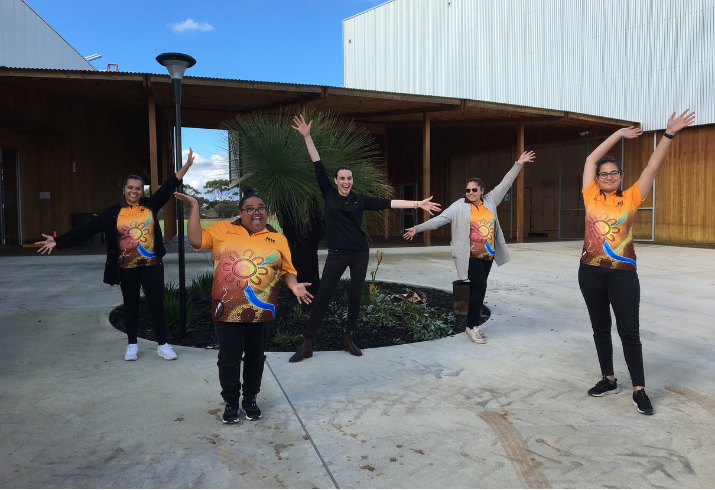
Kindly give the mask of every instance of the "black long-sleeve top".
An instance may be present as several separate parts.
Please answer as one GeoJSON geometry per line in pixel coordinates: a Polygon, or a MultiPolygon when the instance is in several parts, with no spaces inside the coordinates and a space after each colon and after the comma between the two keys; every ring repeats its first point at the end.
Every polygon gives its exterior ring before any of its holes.
{"type": "Polygon", "coordinates": [[[325,246],[330,249],[347,249],[367,252],[369,248],[365,234],[362,229],[363,212],[367,210],[378,211],[391,208],[391,201],[387,199],[368,196],[352,192],[347,196],[341,196],[338,191],[331,183],[328,175],[321,161],[315,161],[315,172],[319,187],[324,198],[325,222],[326,235],[325,246]]]}
{"type": "MultiPolygon", "coordinates": [[[[105,209],[97,216],[91,220],[55,238],[56,246],[58,250],[82,243],[101,231],[105,231],[105,240],[107,247],[107,256],[103,282],[112,285],[119,284],[120,269],[118,260],[119,254],[117,223],[117,217],[123,204],[120,202],[105,209]]],[[[148,207],[152,212],[154,226],[155,248],[156,257],[160,259],[166,254],[161,230],[156,214],[169,200],[174,189],[181,183],[176,176],[172,174],[155,193],[148,197],[142,197],[137,205],[148,207]]]]}

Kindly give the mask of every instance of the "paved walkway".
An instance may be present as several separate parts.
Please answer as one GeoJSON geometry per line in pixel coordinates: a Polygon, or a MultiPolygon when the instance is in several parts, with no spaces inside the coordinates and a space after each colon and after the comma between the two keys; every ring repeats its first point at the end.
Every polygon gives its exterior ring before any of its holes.
{"type": "MultiPolygon", "coordinates": [[[[630,402],[630,384],[617,337],[614,341],[616,373],[623,393],[592,399],[585,393],[600,377],[586,310],[576,282],[580,242],[509,245],[514,261],[492,271],[486,300],[494,315],[484,327],[489,343],[476,346],[463,334],[437,341],[367,350],[361,359],[342,352],[321,352],[297,365],[287,363],[289,353],[269,353],[259,403],[265,418],[224,427],[214,351],[176,347],[179,359],[170,363],[156,356],[154,343],[141,340],[139,361],[123,362],[125,336],[108,325],[108,312],[121,301],[120,290],[102,285],[103,256],[3,257],[0,262],[0,487],[315,487],[323,488],[440,487],[715,487],[715,398],[713,320],[715,313],[715,250],[637,244],[642,291],[641,316],[647,387],[657,413],[650,417],[638,414],[630,402]]],[[[387,250],[377,278],[449,289],[454,273],[448,247],[393,249],[387,250]]],[[[187,256],[188,278],[211,267],[206,254],[187,256]]],[[[176,255],[166,259],[167,280],[177,280],[176,255]]]]}

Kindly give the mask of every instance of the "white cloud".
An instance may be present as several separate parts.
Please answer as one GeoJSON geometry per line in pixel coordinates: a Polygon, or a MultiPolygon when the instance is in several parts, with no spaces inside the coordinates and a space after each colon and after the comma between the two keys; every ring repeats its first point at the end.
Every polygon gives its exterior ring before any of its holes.
{"type": "MultiPolygon", "coordinates": [[[[210,180],[225,179],[229,179],[228,160],[225,156],[217,154],[213,155],[208,158],[194,152],[194,162],[184,178],[184,182],[190,185],[203,193],[205,183],[210,180]]],[[[182,152],[182,162],[185,163],[187,159],[188,149],[182,152]]]]}
{"type": "Polygon", "coordinates": [[[167,24],[168,28],[169,26],[175,34],[180,34],[185,32],[194,31],[211,31],[215,29],[207,22],[200,23],[196,22],[190,18],[186,18],[188,19],[179,23],[167,24]]]}

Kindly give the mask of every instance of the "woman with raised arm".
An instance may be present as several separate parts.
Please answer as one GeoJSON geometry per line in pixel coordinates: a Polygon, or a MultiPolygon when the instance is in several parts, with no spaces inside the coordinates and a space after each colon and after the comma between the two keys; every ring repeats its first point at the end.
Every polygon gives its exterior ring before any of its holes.
{"type": "Polygon", "coordinates": [[[467,322],[465,332],[474,343],[486,344],[485,334],[480,330],[482,320],[480,315],[487,287],[487,280],[494,260],[499,267],[511,260],[497,216],[497,208],[525,163],[534,161],[535,153],[531,151],[523,153],[503,179],[492,191],[486,193],[482,180],[478,178],[470,178],[466,183],[465,197],[457,200],[438,216],[414,227],[407,229],[403,237],[409,241],[419,232],[436,229],[447,224],[452,224],[451,250],[455,263],[459,280],[469,280],[470,294],[467,322]]]}
{"type": "Polygon", "coordinates": [[[93,219],[55,238],[43,233],[44,241],[35,243],[43,246],[37,251],[42,254],[80,244],[100,232],[104,231],[107,250],[107,257],[104,273],[104,282],[110,285],[120,284],[124,305],[124,319],[128,341],[124,358],[127,362],[137,360],[138,354],[137,334],[140,293],[143,289],[150,310],[151,318],[158,344],[157,355],[167,360],[173,360],[178,357],[167,342],[165,313],[163,300],[164,274],[162,258],[166,253],[157,214],[170,198],[173,190],[180,185],[182,179],[193,163],[194,155],[190,148],[186,163],[151,196],[144,197],[144,183],[140,176],[131,175],[125,178],[121,201],[105,209],[93,219]]]}
{"type": "Polygon", "coordinates": [[[248,420],[261,419],[261,412],[255,401],[260,389],[265,360],[264,354],[269,326],[275,318],[280,276],[300,302],[310,303],[312,295],[305,290],[311,283],[298,283],[286,238],[267,223],[267,209],[263,199],[249,186],[244,186],[239,204],[239,218],[232,222],[219,220],[202,230],[199,218],[199,207],[195,198],[175,192],[177,198],[191,205],[187,229],[189,243],[195,250],[211,249],[214,268],[212,291],[212,315],[219,346],[218,360],[219,378],[225,403],[223,423],[237,423],[242,410],[248,420]],[[240,365],[243,357],[244,363],[242,386],[240,365]],[[239,409],[239,399],[243,388],[243,397],[239,409]]]}
{"type": "Polygon", "coordinates": [[[615,314],[617,330],[622,342],[625,360],[630,373],[633,387],[632,402],[640,413],[649,415],[653,413],[653,407],[644,389],[645,383],[639,328],[640,285],[636,270],[636,256],[633,244],[633,217],[650,190],[659,167],[676,133],[694,122],[695,114],[688,109],[675,119],[675,112],[669,118],[666,131],[636,183],[626,190],[620,190],[623,173],[621,163],[606,154],[621,138],[632,139],[642,135],[640,128],[621,128],[603,142],[586,159],[583,176],[583,195],[586,212],[585,238],[578,275],[579,285],[589,313],[602,376],[601,380],[587,392],[597,397],[620,392],[614,375],[610,306],[615,314]]]}
{"type": "Polygon", "coordinates": [[[300,115],[293,118],[293,128],[303,136],[310,156],[315,165],[316,176],[324,201],[326,239],[325,243],[328,250],[328,254],[321,278],[319,291],[311,310],[308,322],[303,335],[303,342],[295,354],[290,358],[290,362],[298,362],[313,355],[313,339],[319,325],[323,318],[340,278],[348,267],[350,268],[350,281],[348,319],[343,336],[342,349],[355,356],[362,356],[361,350],[354,344],[354,333],[358,318],[363,287],[367,271],[369,255],[369,248],[365,234],[362,229],[363,211],[368,210],[377,211],[391,208],[398,209],[421,208],[431,213],[440,210],[440,205],[431,202],[432,197],[421,201],[389,200],[356,193],[352,190],[353,178],[351,169],[345,166],[339,166],[334,175],[334,182],[337,188],[333,187],[310,134],[312,121],[306,124],[304,117],[300,115]]]}

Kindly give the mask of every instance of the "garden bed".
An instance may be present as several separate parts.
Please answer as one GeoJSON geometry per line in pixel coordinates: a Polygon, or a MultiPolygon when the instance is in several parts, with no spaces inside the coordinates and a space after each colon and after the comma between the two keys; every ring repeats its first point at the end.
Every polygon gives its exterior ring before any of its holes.
{"type": "MultiPolygon", "coordinates": [[[[375,282],[371,291],[369,281],[365,286],[360,316],[356,330],[355,341],[360,348],[370,348],[396,345],[440,338],[463,332],[466,326],[466,315],[456,315],[452,313],[452,294],[439,290],[391,283],[375,282]],[[408,289],[422,293],[428,298],[426,303],[410,303],[392,298],[392,294],[403,294],[408,289]]],[[[204,290],[202,299],[196,279],[188,289],[190,301],[187,330],[184,339],[179,339],[175,310],[178,303],[177,291],[170,285],[165,292],[168,326],[168,344],[203,348],[216,346],[217,342],[211,317],[211,302],[204,290]]],[[[266,352],[291,352],[296,350],[301,341],[300,334],[305,327],[309,313],[309,306],[299,306],[291,291],[284,286],[280,290],[276,315],[278,319],[271,324],[266,352]]],[[[314,350],[328,351],[341,349],[342,334],[347,316],[347,290],[350,281],[342,280],[315,337],[314,350]]],[[[146,300],[142,297],[139,309],[139,337],[149,340],[156,340],[152,326],[146,300]]],[[[109,318],[114,327],[125,332],[123,305],[111,311],[109,318]]],[[[488,310],[483,310],[483,318],[488,318],[488,310]]],[[[203,278],[206,283],[210,283],[208,274],[203,278]]]]}

